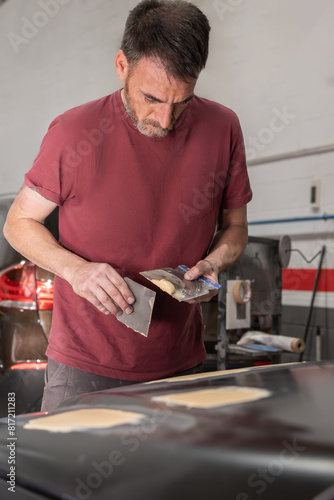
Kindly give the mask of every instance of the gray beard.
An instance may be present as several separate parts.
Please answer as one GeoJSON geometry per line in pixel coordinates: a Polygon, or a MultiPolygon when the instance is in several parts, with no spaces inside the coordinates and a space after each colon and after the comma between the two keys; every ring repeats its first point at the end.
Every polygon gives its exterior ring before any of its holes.
{"type": "Polygon", "coordinates": [[[124,103],[125,109],[129,117],[133,123],[139,131],[141,133],[147,137],[154,138],[165,138],[173,129],[173,125],[172,128],[164,129],[156,122],[146,119],[140,122],[134,112],[133,112],[129,103],[125,89],[124,90],[124,103]],[[146,128],[147,124],[155,128],[155,130],[151,131],[146,128]]]}

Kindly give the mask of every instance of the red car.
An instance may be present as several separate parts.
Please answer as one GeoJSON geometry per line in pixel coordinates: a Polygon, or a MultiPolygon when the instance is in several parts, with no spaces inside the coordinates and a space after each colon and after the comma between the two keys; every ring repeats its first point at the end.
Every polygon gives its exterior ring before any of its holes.
{"type": "MultiPolygon", "coordinates": [[[[14,196],[0,197],[0,214],[1,228],[0,251],[0,401],[0,417],[6,406],[2,404],[2,400],[7,397],[7,392],[15,390],[19,395],[17,412],[38,410],[44,383],[44,371],[46,364],[46,358],[45,353],[51,326],[53,302],[53,274],[46,271],[25,260],[16,252],[9,245],[2,235],[2,227],[14,196]]],[[[45,223],[56,237],[58,224],[56,211],[45,223]]]]}

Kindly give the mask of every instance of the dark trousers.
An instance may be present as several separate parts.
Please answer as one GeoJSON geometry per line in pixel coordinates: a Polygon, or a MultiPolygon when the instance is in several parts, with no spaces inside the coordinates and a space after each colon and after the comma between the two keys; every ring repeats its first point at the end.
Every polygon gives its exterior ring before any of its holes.
{"type": "MultiPolygon", "coordinates": [[[[45,384],[43,397],[41,411],[49,411],[55,409],[63,401],[73,396],[124,386],[141,382],[130,381],[115,379],[95,374],[61,364],[49,358],[45,373],[45,384]]],[[[173,377],[178,376],[194,374],[203,372],[203,363],[185,371],[174,374],[173,377]]]]}

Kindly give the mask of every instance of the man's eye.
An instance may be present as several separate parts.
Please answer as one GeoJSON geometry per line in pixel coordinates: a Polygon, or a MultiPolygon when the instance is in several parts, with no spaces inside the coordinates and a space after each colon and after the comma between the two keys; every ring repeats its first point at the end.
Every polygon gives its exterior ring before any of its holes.
{"type": "Polygon", "coordinates": [[[145,96],[145,100],[150,103],[154,103],[155,102],[152,98],[145,96]]]}

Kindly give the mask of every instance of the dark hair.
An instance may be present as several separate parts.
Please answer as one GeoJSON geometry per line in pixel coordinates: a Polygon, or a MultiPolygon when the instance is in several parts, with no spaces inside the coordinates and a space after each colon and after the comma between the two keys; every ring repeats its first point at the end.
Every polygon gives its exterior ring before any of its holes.
{"type": "Polygon", "coordinates": [[[197,78],[207,62],[210,26],[207,18],[199,8],[188,2],[181,0],[143,0],[130,12],[126,24],[121,49],[124,53],[130,65],[138,62],[144,57],[152,57],[160,60],[164,66],[167,74],[184,81],[197,78]]]}

